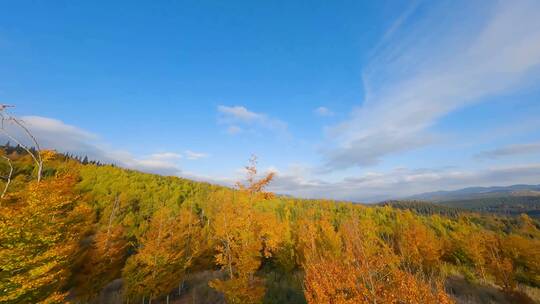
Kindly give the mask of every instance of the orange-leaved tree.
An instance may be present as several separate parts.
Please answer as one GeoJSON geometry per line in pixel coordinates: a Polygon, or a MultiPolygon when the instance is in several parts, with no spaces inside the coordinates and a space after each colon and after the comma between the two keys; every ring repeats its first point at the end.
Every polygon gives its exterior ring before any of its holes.
{"type": "Polygon", "coordinates": [[[388,245],[379,238],[376,228],[376,224],[370,219],[362,219],[352,218],[339,227],[338,234],[341,240],[341,247],[338,251],[332,246],[325,247],[318,244],[325,243],[320,234],[310,234],[305,237],[316,238],[310,242],[315,246],[307,246],[304,255],[303,267],[305,271],[304,292],[308,303],[334,303],[338,304],[381,303],[452,303],[451,299],[442,290],[441,286],[422,281],[409,272],[404,271],[399,268],[399,258],[388,245]]]}
{"type": "Polygon", "coordinates": [[[164,206],[155,212],[150,222],[149,228],[139,241],[140,247],[135,255],[130,256],[123,270],[124,285],[126,296],[130,298],[141,298],[147,296],[150,300],[159,296],[166,295],[176,287],[184,278],[186,271],[190,266],[194,258],[198,255],[200,247],[201,225],[199,217],[190,210],[183,208],[176,214],[168,207],[164,206]]]}
{"type": "Polygon", "coordinates": [[[96,296],[103,288],[107,284],[120,276],[120,273],[125,261],[128,245],[127,239],[124,232],[124,228],[120,224],[115,224],[115,220],[120,206],[119,196],[117,195],[113,205],[111,206],[110,213],[106,219],[107,224],[99,229],[92,238],[90,245],[85,254],[75,278],[75,294],[78,299],[89,300],[96,296]]]}
{"type": "Polygon", "coordinates": [[[396,247],[403,260],[404,267],[411,271],[422,271],[428,274],[437,270],[436,268],[440,263],[443,245],[432,229],[428,227],[417,217],[409,211],[398,213],[396,221],[396,227],[395,231],[396,237],[396,247]]]}
{"type": "Polygon", "coordinates": [[[273,196],[263,191],[273,178],[273,172],[257,180],[256,160],[254,156],[246,168],[249,182],[245,185],[238,183],[239,191],[217,193],[213,198],[215,203],[214,218],[212,225],[214,236],[216,240],[216,262],[227,274],[227,280],[213,280],[208,284],[213,288],[223,293],[228,303],[261,303],[265,292],[264,281],[254,275],[259,268],[264,257],[269,258],[279,245],[284,226],[277,219],[275,214],[261,211],[254,207],[255,202],[265,200],[273,196]]]}

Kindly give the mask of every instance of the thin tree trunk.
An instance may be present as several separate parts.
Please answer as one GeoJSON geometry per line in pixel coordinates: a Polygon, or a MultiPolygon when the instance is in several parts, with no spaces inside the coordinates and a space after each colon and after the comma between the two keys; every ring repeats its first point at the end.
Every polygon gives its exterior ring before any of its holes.
{"type": "Polygon", "coordinates": [[[184,286],[184,280],[183,278],[180,284],[179,282],[178,292],[178,296],[181,296],[181,292],[184,286]]]}
{"type": "Polygon", "coordinates": [[[107,249],[109,246],[110,232],[113,220],[114,220],[114,218],[118,203],[119,203],[119,197],[117,193],[111,214],[109,218],[109,220],[107,228],[107,232],[106,247],[107,249]]]}
{"type": "Polygon", "coordinates": [[[7,177],[6,178],[6,183],[3,191],[0,197],[0,198],[4,198],[4,197],[7,192],[9,186],[11,182],[11,178],[14,170],[11,160],[7,157],[6,156],[2,156],[2,158],[6,159],[9,165],[10,169],[10,171],[7,177]]]}

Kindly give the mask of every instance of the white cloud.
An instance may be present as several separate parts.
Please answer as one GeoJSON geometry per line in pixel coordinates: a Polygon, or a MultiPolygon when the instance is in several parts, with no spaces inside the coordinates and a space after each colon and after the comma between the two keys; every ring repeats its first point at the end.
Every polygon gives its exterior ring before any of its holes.
{"type": "Polygon", "coordinates": [[[169,152],[165,152],[163,153],[159,153],[151,154],[149,158],[157,160],[177,160],[182,158],[182,155],[177,153],[169,152]]]}
{"type": "Polygon", "coordinates": [[[228,126],[227,130],[227,134],[228,132],[229,134],[234,135],[242,132],[243,131],[242,128],[239,127],[234,125],[230,125],[232,126],[228,126]]]}
{"type": "MultiPolygon", "coordinates": [[[[98,136],[92,133],[65,123],[60,120],[37,116],[25,116],[20,118],[38,140],[40,146],[44,149],[54,149],[60,152],[67,152],[81,156],[87,156],[91,159],[114,164],[131,169],[139,170],[145,172],[167,175],[181,175],[182,171],[177,161],[183,156],[181,154],[170,152],[157,153],[146,156],[137,157],[128,152],[111,148],[107,145],[101,142],[98,136]]],[[[31,141],[24,134],[21,129],[11,124],[7,124],[6,129],[10,134],[20,140],[24,145],[32,145],[31,141]]],[[[186,157],[193,159],[204,153],[186,153],[186,157]]],[[[5,136],[0,134],[0,138],[4,143],[10,139],[5,136]]]]}
{"type": "Polygon", "coordinates": [[[326,107],[322,106],[320,106],[314,110],[314,113],[319,116],[330,116],[334,115],[334,113],[326,107]]]}
{"type": "Polygon", "coordinates": [[[218,106],[218,111],[223,114],[227,117],[237,120],[249,122],[253,121],[262,120],[264,119],[264,115],[256,113],[250,111],[246,108],[242,106],[230,106],[232,107],[226,106],[222,105],[218,106]]]}
{"type": "MultiPolygon", "coordinates": [[[[38,138],[41,146],[46,147],[52,147],[57,141],[63,141],[66,150],[76,150],[78,149],[91,150],[92,146],[87,143],[89,142],[97,140],[98,136],[94,134],[70,125],[67,125],[58,120],[39,116],[25,116],[21,118],[24,125],[31,129],[34,136],[38,138]]],[[[28,145],[30,142],[27,137],[27,136],[19,127],[15,127],[13,123],[8,123],[6,126],[7,131],[18,139],[22,139],[22,143],[28,145]]]]}
{"type": "Polygon", "coordinates": [[[166,158],[158,157],[154,154],[146,157],[136,158],[128,153],[124,153],[122,156],[118,157],[117,163],[121,166],[141,171],[150,173],[154,173],[164,175],[173,175],[177,176],[182,174],[182,170],[177,162],[177,158],[166,158]]]}
{"type": "Polygon", "coordinates": [[[225,106],[221,105],[217,108],[219,115],[218,122],[227,126],[227,132],[232,135],[242,133],[243,131],[254,132],[258,129],[264,129],[278,133],[282,135],[287,135],[287,129],[288,127],[286,123],[278,119],[272,118],[265,114],[253,112],[242,106],[225,106]]]}
{"type": "MultiPolygon", "coordinates": [[[[474,170],[466,170],[454,168],[428,169],[417,169],[399,168],[385,172],[368,172],[355,177],[346,177],[333,182],[308,177],[313,176],[312,168],[299,165],[291,166],[285,171],[271,166],[263,173],[276,172],[277,174],[269,189],[281,194],[288,194],[302,197],[340,199],[359,201],[375,201],[442,189],[452,190],[470,186],[482,186],[507,185],[521,183],[537,183],[540,178],[540,164],[527,164],[519,166],[511,166],[474,170]]],[[[166,175],[177,175],[192,179],[230,186],[244,178],[245,170],[239,170],[229,177],[207,176],[181,170],[178,161],[185,158],[200,158],[207,154],[187,150],[183,153],[163,152],[137,157],[125,151],[112,149],[101,143],[96,135],[54,119],[27,115],[24,119],[25,123],[38,138],[43,148],[50,148],[81,155],[88,155],[88,158],[114,163],[120,166],[141,171],[166,175]]],[[[9,127],[12,134],[22,138],[22,134],[9,127]]]]}
{"type": "Polygon", "coordinates": [[[524,144],[515,144],[502,147],[478,153],[475,157],[479,159],[493,159],[497,158],[504,157],[519,155],[524,155],[529,154],[540,153],[540,143],[528,143],[524,144]]]}
{"type": "Polygon", "coordinates": [[[445,7],[406,27],[406,32],[396,28],[379,49],[364,72],[366,95],[363,105],[353,111],[352,118],[327,130],[335,146],[322,152],[326,158],[325,169],[330,170],[376,164],[387,155],[417,148],[433,143],[437,136],[429,130],[439,119],[456,110],[484,100],[490,96],[515,90],[538,75],[540,60],[540,1],[501,1],[489,9],[483,8],[455,10],[445,7]],[[461,11],[474,12],[464,17],[461,11]],[[454,12],[449,16],[449,9],[454,12]]]}
{"type": "Polygon", "coordinates": [[[188,150],[187,149],[184,153],[186,158],[190,160],[196,160],[208,157],[208,154],[199,152],[195,152],[188,150]]]}
{"type": "MultiPolygon", "coordinates": [[[[23,123],[32,133],[37,139],[41,147],[45,149],[55,149],[79,155],[87,155],[92,158],[98,158],[105,161],[113,161],[98,145],[98,136],[94,134],[71,125],[66,124],[59,120],[37,116],[23,116],[21,119],[23,123]]],[[[12,123],[7,123],[5,126],[8,133],[22,142],[23,145],[33,146],[32,142],[22,130],[22,129],[12,123]]],[[[9,139],[3,135],[1,137],[3,141],[9,141],[9,139]]]]}

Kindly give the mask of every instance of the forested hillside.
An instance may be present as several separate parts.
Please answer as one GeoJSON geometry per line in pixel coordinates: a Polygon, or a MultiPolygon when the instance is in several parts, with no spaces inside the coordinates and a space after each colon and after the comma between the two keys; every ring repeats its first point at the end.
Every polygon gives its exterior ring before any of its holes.
{"type": "Polygon", "coordinates": [[[411,196],[407,199],[427,201],[440,202],[473,199],[483,199],[516,196],[540,196],[540,185],[529,185],[520,184],[520,185],[484,187],[472,187],[450,191],[441,191],[429,192],[411,196]]]}
{"type": "Polygon", "coordinates": [[[254,160],[246,167],[247,180],[233,189],[172,177],[163,177],[75,159],[52,151],[40,151],[43,162],[42,178],[39,182],[36,161],[25,151],[15,148],[3,148],[0,169],[3,180],[0,189],[4,190],[0,203],[0,303],[491,303],[532,303],[540,299],[540,222],[526,215],[510,217],[458,212],[451,208],[437,208],[420,213],[387,206],[368,206],[334,202],[278,197],[264,190],[274,176],[260,176],[254,160]]]}
{"type": "Polygon", "coordinates": [[[432,215],[437,214],[451,217],[455,217],[465,213],[476,212],[496,215],[517,216],[524,214],[536,218],[540,217],[540,197],[536,196],[505,196],[503,197],[493,197],[478,199],[473,199],[457,200],[438,202],[407,200],[397,200],[381,202],[376,205],[381,206],[392,206],[390,207],[406,210],[411,210],[423,215],[432,215]]]}
{"type": "Polygon", "coordinates": [[[515,196],[490,197],[486,198],[470,199],[447,201],[441,202],[440,205],[452,208],[458,208],[481,212],[485,212],[498,214],[513,215],[527,214],[534,217],[540,217],[540,196],[515,196]]]}
{"type": "Polygon", "coordinates": [[[438,215],[455,218],[463,214],[465,210],[457,208],[442,205],[430,202],[421,201],[392,200],[394,201],[388,201],[382,202],[377,204],[377,206],[388,206],[394,208],[405,210],[410,210],[422,215],[438,215]]]}

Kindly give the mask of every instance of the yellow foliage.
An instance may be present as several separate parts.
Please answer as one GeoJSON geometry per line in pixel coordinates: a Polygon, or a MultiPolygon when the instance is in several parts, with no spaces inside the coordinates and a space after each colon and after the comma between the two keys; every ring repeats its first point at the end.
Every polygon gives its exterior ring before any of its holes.
{"type": "Polygon", "coordinates": [[[0,302],[29,303],[62,303],[65,294],[62,290],[70,275],[70,266],[78,252],[80,239],[87,228],[91,213],[87,205],[75,204],[77,198],[72,191],[76,178],[68,175],[40,182],[32,182],[20,192],[13,194],[14,200],[10,205],[0,207],[0,259],[2,266],[0,302]]]}
{"type": "Polygon", "coordinates": [[[79,271],[75,279],[76,285],[76,293],[78,298],[88,300],[97,295],[106,284],[119,277],[121,269],[125,260],[126,252],[128,244],[124,236],[124,230],[122,226],[117,225],[108,229],[104,228],[99,230],[93,238],[92,243],[85,256],[79,271]]]}
{"type": "Polygon", "coordinates": [[[140,239],[140,247],[137,253],[128,259],[122,273],[125,283],[124,288],[128,296],[149,296],[153,298],[167,293],[181,281],[186,271],[199,252],[200,248],[201,225],[198,217],[189,210],[183,209],[176,215],[166,206],[155,212],[151,220],[148,230],[140,239]]]}
{"type": "Polygon", "coordinates": [[[424,282],[411,274],[399,269],[399,259],[387,245],[378,238],[374,223],[368,220],[362,220],[352,219],[339,228],[339,233],[343,246],[341,252],[336,254],[328,251],[319,246],[308,246],[303,266],[305,270],[304,291],[308,303],[334,303],[338,304],[373,303],[452,303],[451,299],[445,294],[439,286],[424,282]]]}
{"type": "Polygon", "coordinates": [[[235,278],[228,280],[213,280],[209,282],[209,286],[223,293],[228,304],[255,304],[262,303],[262,298],[264,297],[265,291],[264,282],[258,278],[252,278],[250,281],[242,278],[235,278]]]}
{"type": "Polygon", "coordinates": [[[254,180],[257,173],[255,165],[256,161],[252,157],[251,166],[246,167],[248,174],[248,186],[238,184],[241,191],[236,191],[232,193],[220,193],[213,198],[216,208],[213,213],[214,219],[212,223],[213,233],[216,243],[216,253],[215,258],[216,264],[228,273],[229,280],[215,280],[211,282],[210,286],[224,294],[228,303],[261,303],[265,290],[263,279],[254,277],[255,272],[259,269],[263,258],[270,258],[278,249],[281,244],[287,227],[281,224],[275,214],[263,212],[254,208],[254,202],[267,200],[273,196],[261,192],[264,188],[273,178],[273,173],[260,180],[254,180]]]}
{"type": "Polygon", "coordinates": [[[442,252],[442,244],[433,231],[424,224],[410,212],[398,215],[397,224],[397,243],[398,251],[403,259],[407,267],[412,270],[422,270],[429,272],[434,269],[439,265],[442,252]]]}
{"type": "Polygon", "coordinates": [[[52,150],[41,150],[40,153],[41,159],[44,161],[48,161],[52,160],[56,157],[57,153],[56,151],[52,150]]]}

